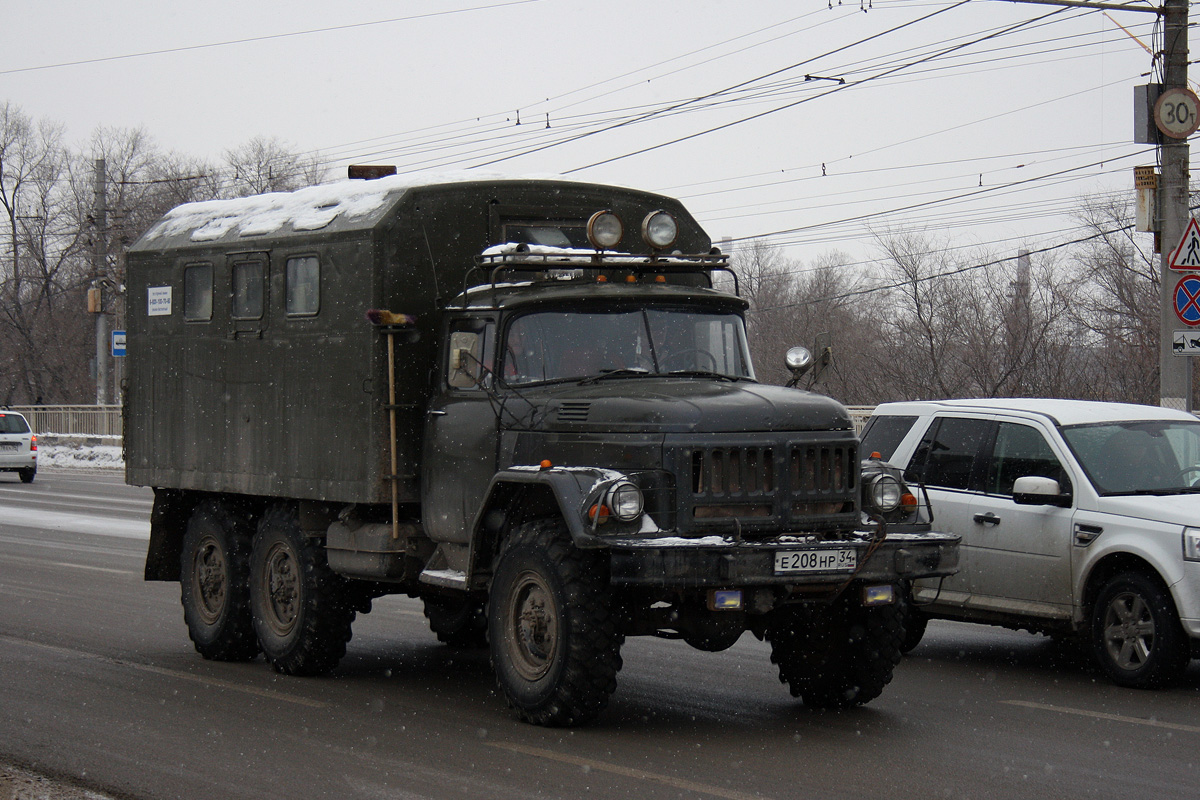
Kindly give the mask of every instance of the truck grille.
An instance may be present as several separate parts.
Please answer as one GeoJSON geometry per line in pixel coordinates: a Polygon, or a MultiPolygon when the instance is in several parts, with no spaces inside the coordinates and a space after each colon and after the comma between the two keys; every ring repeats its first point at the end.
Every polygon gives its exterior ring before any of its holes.
{"type": "Polygon", "coordinates": [[[857,515],[858,466],[856,441],[842,441],[835,443],[817,443],[777,442],[772,444],[690,447],[685,463],[690,467],[690,497],[686,498],[683,518],[703,527],[732,519],[744,520],[751,528],[757,525],[782,525],[790,529],[812,529],[844,524],[857,515]]]}

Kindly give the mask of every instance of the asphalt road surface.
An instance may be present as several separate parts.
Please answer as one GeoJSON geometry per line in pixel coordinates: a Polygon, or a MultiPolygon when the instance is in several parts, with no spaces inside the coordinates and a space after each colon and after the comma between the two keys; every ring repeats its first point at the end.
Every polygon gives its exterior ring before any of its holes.
{"type": "Polygon", "coordinates": [[[151,493],[122,485],[118,476],[43,471],[31,486],[0,474],[0,762],[118,798],[537,798],[960,798],[1197,798],[1200,784],[1200,661],[1193,661],[1183,686],[1157,693],[1111,686],[1082,660],[1044,638],[986,627],[933,622],[924,642],[901,664],[883,696],[864,708],[838,713],[808,711],[781,686],[764,645],[748,635],[723,654],[702,653],[677,642],[639,638],[627,641],[617,694],[597,723],[580,729],[545,729],[518,723],[494,689],[485,653],[448,649],[429,632],[417,601],[386,597],[356,623],[347,656],[332,677],[313,679],[279,677],[261,660],[237,665],[204,661],[193,651],[183,623],[178,584],[142,581],[151,493]]]}

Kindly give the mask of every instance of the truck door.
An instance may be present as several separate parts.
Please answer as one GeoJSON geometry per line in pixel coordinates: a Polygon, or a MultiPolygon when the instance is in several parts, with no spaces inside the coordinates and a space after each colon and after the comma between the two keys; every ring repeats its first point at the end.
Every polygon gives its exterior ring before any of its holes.
{"type": "Polygon", "coordinates": [[[463,318],[451,320],[444,342],[436,391],[427,409],[422,464],[422,521],[424,529],[433,540],[466,544],[470,538],[470,525],[497,468],[497,418],[489,394],[495,325],[491,319],[463,318]]]}

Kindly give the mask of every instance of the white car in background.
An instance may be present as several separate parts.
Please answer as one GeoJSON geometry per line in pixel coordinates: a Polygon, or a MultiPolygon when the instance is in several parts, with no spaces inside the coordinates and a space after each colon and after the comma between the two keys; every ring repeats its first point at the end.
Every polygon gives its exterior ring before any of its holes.
{"type": "Polygon", "coordinates": [[[37,447],[36,436],[32,432],[24,416],[14,411],[0,409],[0,471],[16,471],[23,483],[30,483],[34,480],[37,464],[37,447]]]}
{"type": "Polygon", "coordinates": [[[1200,652],[1200,419],[1181,411],[1138,405],[1046,399],[987,399],[883,404],[877,408],[863,431],[863,454],[875,452],[905,471],[906,481],[927,488],[935,529],[961,536],[959,571],[941,581],[921,581],[912,587],[907,649],[916,645],[929,618],[979,622],[1086,640],[1106,675],[1119,685],[1146,688],[1170,684],[1200,652]]]}

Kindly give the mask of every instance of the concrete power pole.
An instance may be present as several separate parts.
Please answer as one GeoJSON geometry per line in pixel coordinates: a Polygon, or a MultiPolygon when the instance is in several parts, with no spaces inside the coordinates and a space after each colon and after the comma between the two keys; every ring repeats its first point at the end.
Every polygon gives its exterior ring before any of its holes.
{"type": "MultiPolygon", "coordinates": [[[[1161,171],[1159,195],[1159,216],[1162,258],[1160,264],[1161,317],[1160,338],[1160,406],[1192,411],[1191,358],[1175,357],[1172,352],[1173,331],[1180,325],[1174,311],[1174,288],[1179,276],[1170,269],[1170,255],[1184,234],[1189,218],[1189,146],[1186,139],[1175,139],[1163,135],[1159,150],[1161,171]]],[[[1162,89],[1187,88],[1188,36],[1188,0],[1164,0],[1164,72],[1162,89]]]]}
{"type": "Polygon", "coordinates": [[[106,165],[103,157],[94,161],[94,203],[93,216],[95,227],[93,238],[92,265],[92,289],[95,299],[88,307],[95,315],[95,325],[96,405],[108,404],[108,340],[107,323],[103,304],[104,282],[107,272],[106,230],[107,226],[106,165]]]}

